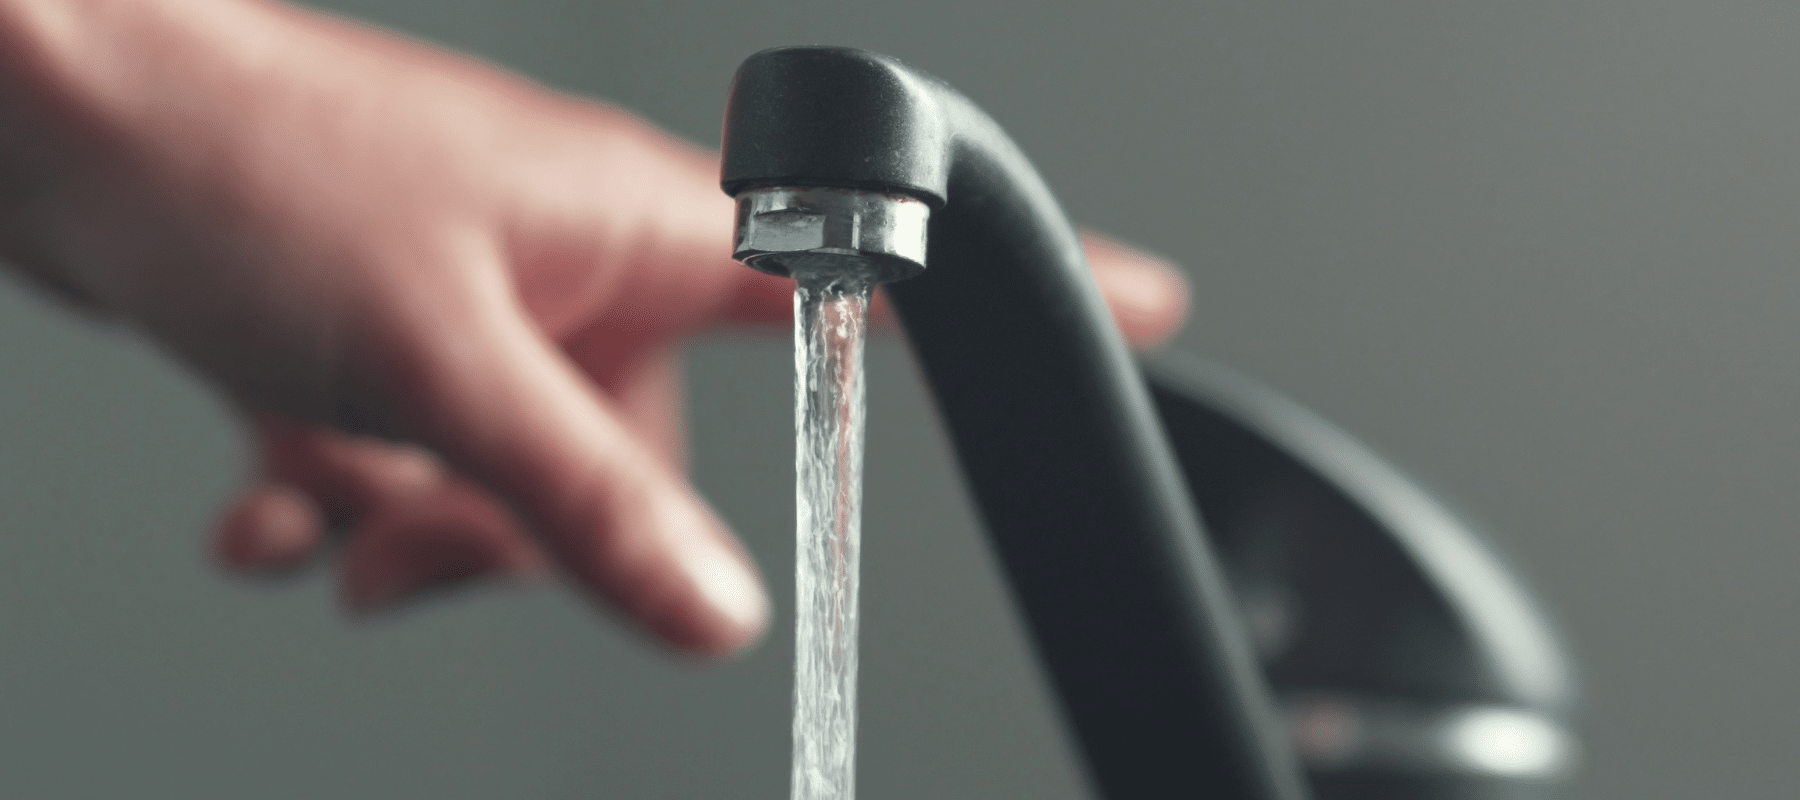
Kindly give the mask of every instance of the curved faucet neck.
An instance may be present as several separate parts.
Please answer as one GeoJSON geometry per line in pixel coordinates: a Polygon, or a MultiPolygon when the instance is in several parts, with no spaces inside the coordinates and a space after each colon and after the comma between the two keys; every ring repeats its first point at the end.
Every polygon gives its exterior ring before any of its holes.
{"type": "Polygon", "coordinates": [[[1178,467],[1133,360],[1091,279],[1075,232],[1037,171],[997,124],[945,83],[881,55],[839,48],[785,48],[756,54],[737,73],[726,117],[723,187],[735,196],[763,186],[823,186],[912,195],[932,208],[923,275],[887,287],[931,387],[992,541],[1098,787],[1111,800],[1166,797],[1178,792],[1234,800],[1305,800],[1307,789],[1178,467]]]}

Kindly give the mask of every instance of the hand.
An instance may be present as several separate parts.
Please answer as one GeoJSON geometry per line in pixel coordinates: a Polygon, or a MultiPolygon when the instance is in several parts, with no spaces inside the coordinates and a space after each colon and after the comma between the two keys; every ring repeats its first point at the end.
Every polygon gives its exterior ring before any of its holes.
{"type": "MultiPolygon", "coordinates": [[[[768,606],[747,556],[684,479],[676,344],[718,325],[786,323],[792,285],[734,264],[728,256],[734,209],[718,188],[716,159],[608,106],[554,94],[487,66],[353,24],[258,0],[0,0],[0,121],[0,184],[0,256],[82,305],[140,328],[231,397],[248,418],[259,456],[256,479],[221,517],[214,543],[218,560],[235,571],[287,570],[308,561],[337,527],[349,533],[338,559],[344,601],[354,609],[380,608],[434,585],[490,575],[564,574],[684,652],[721,655],[741,648],[765,626],[768,606]]],[[[1089,239],[1096,276],[1129,340],[1146,346],[1170,335],[1184,313],[1185,292],[1175,271],[1120,246],[1089,239]]]]}

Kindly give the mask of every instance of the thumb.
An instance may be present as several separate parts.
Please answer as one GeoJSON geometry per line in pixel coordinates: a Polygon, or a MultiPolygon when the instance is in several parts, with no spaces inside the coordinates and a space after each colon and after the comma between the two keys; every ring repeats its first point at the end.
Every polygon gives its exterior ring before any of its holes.
{"type": "MultiPolygon", "coordinates": [[[[751,562],[710,509],[654,449],[634,435],[608,398],[598,392],[511,299],[512,293],[501,288],[468,292],[470,310],[450,324],[426,323],[412,327],[428,335],[412,337],[399,374],[386,384],[397,392],[387,405],[402,433],[432,449],[456,469],[507,502],[572,579],[679,649],[706,656],[731,653],[747,645],[765,626],[769,608],[751,562]]],[[[441,306],[430,311],[427,319],[446,319],[441,306]]]]}

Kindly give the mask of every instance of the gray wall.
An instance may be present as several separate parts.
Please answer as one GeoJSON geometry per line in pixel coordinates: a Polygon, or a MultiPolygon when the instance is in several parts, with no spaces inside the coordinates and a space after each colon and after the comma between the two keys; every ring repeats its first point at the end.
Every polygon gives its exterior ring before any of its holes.
{"type": "MultiPolygon", "coordinates": [[[[612,98],[697,141],[713,141],[726,80],[738,59],[763,46],[807,42],[851,43],[895,53],[956,83],[1014,131],[1080,220],[1181,260],[1193,278],[1195,314],[1176,346],[1216,356],[1293,393],[1445,491],[1498,532],[1556,610],[1583,660],[1588,687],[1586,798],[1674,798],[1800,795],[1800,692],[1791,681],[1800,544],[1800,319],[1800,225],[1800,5],[1729,0],[1484,3],[1453,2],[917,3],[671,1],[623,5],[563,0],[338,0],[333,7],[475,51],[564,88],[612,98]]],[[[209,575],[197,545],[212,509],[237,481],[242,451],[219,402],[144,345],[65,316],[11,287],[0,291],[0,772],[6,796],[223,798],[780,797],[786,790],[787,630],[738,663],[701,669],[662,657],[558,588],[470,591],[385,620],[342,621],[320,576],[264,588],[209,575]]],[[[1078,779],[901,347],[888,341],[871,352],[862,794],[867,797],[1082,797],[1078,779]]],[[[697,344],[691,366],[697,480],[748,540],[775,590],[781,619],[791,612],[787,342],[774,336],[697,344]]]]}

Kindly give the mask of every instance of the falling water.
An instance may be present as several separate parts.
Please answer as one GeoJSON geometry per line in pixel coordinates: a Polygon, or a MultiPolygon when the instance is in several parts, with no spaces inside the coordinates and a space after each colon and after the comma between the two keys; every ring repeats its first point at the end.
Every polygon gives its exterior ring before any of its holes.
{"type": "Polygon", "coordinates": [[[866,277],[839,269],[796,274],[795,312],[797,521],[796,602],[797,609],[792,778],[792,800],[852,800],[854,794],[859,564],[864,395],[862,360],[866,315],[873,283],[866,277]]]}

